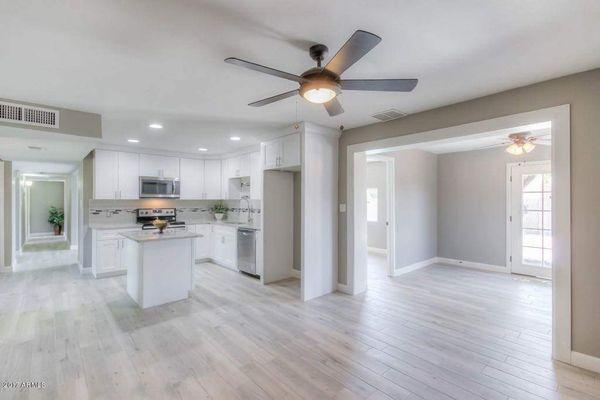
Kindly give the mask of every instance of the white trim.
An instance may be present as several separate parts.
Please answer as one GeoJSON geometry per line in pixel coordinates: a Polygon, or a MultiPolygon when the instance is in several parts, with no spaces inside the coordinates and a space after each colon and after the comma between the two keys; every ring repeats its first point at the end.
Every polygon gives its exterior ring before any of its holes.
{"type": "Polygon", "coordinates": [[[481,270],[494,272],[509,273],[508,268],[504,266],[488,264],[455,259],[445,258],[441,257],[437,257],[437,263],[469,268],[481,270]]]}
{"type": "Polygon", "coordinates": [[[419,262],[397,269],[394,270],[393,275],[394,277],[398,276],[429,266],[438,262],[437,256],[432,258],[419,262]]]}
{"type": "Polygon", "coordinates": [[[572,365],[592,371],[600,374],[600,358],[573,351],[571,353],[571,361],[572,365]]]}
{"type": "Polygon", "coordinates": [[[362,244],[355,233],[355,212],[360,211],[355,206],[355,183],[354,164],[361,153],[400,147],[407,148],[418,143],[435,141],[458,142],[467,136],[471,138],[484,137],[516,129],[525,130],[536,124],[551,122],[552,145],[553,202],[553,274],[552,278],[553,290],[553,359],[569,363],[571,358],[571,226],[570,217],[571,211],[570,198],[571,194],[570,175],[570,104],[553,107],[423,132],[399,136],[351,145],[347,147],[346,171],[347,175],[346,200],[347,207],[346,220],[346,252],[348,285],[352,294],[360,293],[365,288],[355,286],[355,278],[366,266],[366,262],[362,258],[362,245],[366,252],[366,245],[362,244]]]}
{"type": "Polygon", "coordinates": [[[290,271],[290,275],[292,278],[301,279],[301,270],[297,270],[293,268],[290,271]]]}
{"type": "Polygon", "coordinates": [[[343,285],[345,284],[338,283],[337,286],[337,291],[343,293],[352,295],[352,293],[348,285],[343,285]]]}
{"type": "Polygon", "coordinates": [[[76,244],[74,245],[70,245],[70,249],[72,250],[76,250],[78,249],[78,245],[76,244]]]}
{"type": "Polygon", "coordinates": [[[388,253],[387,249],[378,248],[374,247],[368,247],[368,252],[371,253],[379,254],[383,254],[387,255],[388,253]]]}

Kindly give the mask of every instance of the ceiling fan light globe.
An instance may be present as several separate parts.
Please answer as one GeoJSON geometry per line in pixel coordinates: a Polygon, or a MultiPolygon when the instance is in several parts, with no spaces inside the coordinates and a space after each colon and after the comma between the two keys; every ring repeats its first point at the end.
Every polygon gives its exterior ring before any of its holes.
{"type": "Polygon", "coordinates": [[[523,148],[517,144],[515,143],[512,144],[506,148],[506,152],[513,155],[522,155],[523,153],[523,148]]]}
{"type": "Polygon", "coordinates": [[[524,144],[523,144],[522,148],[525,153],[529,153],[535,149],[536,145],[529,141],[524,144]]]}
{"type": "Polygon", "coordinates": [[[307,82],[301,86],[300,91],[301,96],[311,103],[321,104],[329,102],[337,96],[340,92],[339,85],[332,81],[326,80],[317,80],[315,81],[307,82]]]}

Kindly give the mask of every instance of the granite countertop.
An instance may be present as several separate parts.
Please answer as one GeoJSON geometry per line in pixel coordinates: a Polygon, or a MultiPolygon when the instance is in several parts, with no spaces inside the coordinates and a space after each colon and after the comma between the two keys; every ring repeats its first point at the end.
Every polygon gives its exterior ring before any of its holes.
{"type": "Polygon", "coordinates": [[[219,221],[213,220],[211,221],[186,221],[186,225],[199,225],[204,224],[217,225],[233,227],[238,228],[243,228],[247,229],[260,230],[260,227],[242,222],[224,221],[219,221]]]}
{"type": "Polygon", "coordinates": [[[124,237],[141,243],[146,242],[167,240],[186,239],[202,237],[204,235],[182,230],[167,230],[160,234],[156,231],[125,232],[120,235],[124,237]]]}
{"type": "Polygon", "coordinates": [[[127,224],[111,223],[113,224],[107,223],[97,223],[95,224],[90,224],[89,228],[92,229],[102,230],[121,229],[141,229],[142,224],[131,223],[127,224]]]}

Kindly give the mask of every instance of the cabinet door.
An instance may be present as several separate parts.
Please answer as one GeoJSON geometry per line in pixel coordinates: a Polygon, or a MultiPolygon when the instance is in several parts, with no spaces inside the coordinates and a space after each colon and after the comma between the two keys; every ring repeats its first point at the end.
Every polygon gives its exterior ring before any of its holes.
{"type": "Polygon", "coordinates": [[[204,236],[202,237],[195,239],[196,259],[204,259],[210,257],[210,225],[195,225],[195,232],[202,235],[204,236]]]}
{"type": "Polygon", "coordinates": [[[281,142],[278,140],[273,140],[265,143],[265,160],[264,167],[265,169],[274,168],[278,166],[279,160],[281,153],[281,142]]]}
{"type": "Polygon", "coordinates": [[[260,152],[250,153],[250,199],[261,199],[262,183],[262,167],[260,157],[260,152]]]}
{"type": "Polygon", "coordinates": [[[224,234],[223,264],[232,268],[236,268],[237,262],[237,229],[231,228],[224,234]]]}
{"type": "Polygon", "coordinates": [[[221,160],[205,160],[204,165],[204,198],[214,200],[222,198],[221,187],[221,160]]]}
{"type": "Polygon", "coordinates": [[[282,152],[280,164],[282,166],[288,167],[300,165],[300,134],[293,134],[282,138],[282,152]]]}
{"type": "Polygon", "coordinates": [[[188,159],[181,158],[180,161],[180,199],[202,199],[204,191],[204,160],[188,159]]]}
{"type": "Polygon", "coordinates": [[[139,199],[139,155],[134,153],[118,152],[118,199],[139,199]]]}
{"type": "Polygon", "coordinates": [[[179,178],[179,158],[142,154],[140,157],[140,175],[145,176],[158,177],[179,178]]]}
{"type": "Polygon", "coordinates": [[[236,177],[249,177],[251,172],[250,163],[250,154],[246,154],[239,156],[237,159],[237,164],[236,177]]]}
{"type": "Polygon", "coordinates": [[[93,171],[94,177],[94,199],[113,199],[117,198],[118,184],[118,153],[113,151],[95,150],[93,171]]]}
{"type": "Polygon", "coordinates": [[[112,239],[110,240],[101,240],[96,242],[97,250],[97,254],[96,267],[97,273],[109,272],[121,269],[120,252],[121,251],[120,247],[121,239],[112,239]]]}

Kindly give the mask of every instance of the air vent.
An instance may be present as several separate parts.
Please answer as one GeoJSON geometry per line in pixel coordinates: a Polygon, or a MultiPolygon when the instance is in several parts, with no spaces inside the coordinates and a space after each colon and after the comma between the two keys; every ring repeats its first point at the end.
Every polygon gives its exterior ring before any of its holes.
{"type": "Polygon", "coordinates": [[[53,128],[59,128],[59,111],[55,110],[32,106],[12,103],[0,102],[0,122],[7,122],[27,125],[38,126],[53,128]]]}
{"type": "Polygon", "coordinates": [[[390,110],[383,111],[372,115],[372,117],[377,119],[381,121],[388,121],[400,118],[405,116],[408,114],[396,109],[388,109],[390,110]]]}

